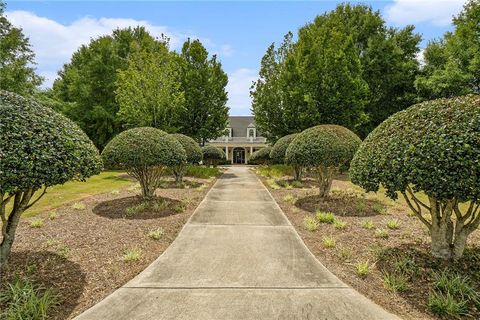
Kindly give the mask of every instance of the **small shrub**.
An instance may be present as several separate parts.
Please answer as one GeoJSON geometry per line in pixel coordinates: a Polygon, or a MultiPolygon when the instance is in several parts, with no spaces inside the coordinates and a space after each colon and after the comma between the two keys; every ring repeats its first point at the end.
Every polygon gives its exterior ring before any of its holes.
{"type": "Polygon", "coordinates": [[[449,293],[445,293],[440,292],[432,291],[429,296],[428,302],[428,306],[431,312],[439,316],[443,317],[447,316],[455,318],[468,315],[468,311],[467,302],[463,300],[457,300],[449,293]]]}
{"type": "Polygon", "coordinates": [[[384,283],[384,287],[389,290],[395,292],[405,292],[408,288],[407,280],[405,276],[401,273],[399,274],[386,272],[384,275],[383,281],[384,283]]]}
{"type": "Polygon", "coordinates": [[[148,237],[149,237],[154,240],[160,240],[164,233],[164,230],[162,228],[158,228],[153,230],[152,230],[148,233],[148,237]]]}
{"type": "Polygon", "coordinates": [[[363,261],[365,262],[360,261],[355,264],[355,266],[357,275],[361,278],[366,278],[370,273],[370,266],[369,261],[363,261]]]}
{"type": "Polygon", "coordinates": [[[35,218],[37,219],[32,220],[30,224],[30,227],[33,228],[39,228],[43,227],[44,223],[44,220],[40,218],[35,218]]]}
{"type": "Polygon", "coordinates": [[[333,224],[334,224],[335,229],[339,230],[343,230],[346,229],[347,225],[347,222],[344,221],[339,219],[335,219],[333,224]]]}
{"type": "Polygon", "coordinates": [[[147,206],[147,202],[142,202],[136,205],[128,208],[125,211],[126,216],[131,217],[146,210],[147,206]]]}
{"type": "Polygon", "coordinates": [[[434,272],[432,276],[433,282],[432,286],[435,291],[443,293],[448,293],[452,295],[455,299],[462,300],[469,300],[480,306],[480,294],[476,292],[472,286],[470,281],[467,277],[463,277],[457,274],[453,274],[446,271],[441,272],[434,272]]]}
{"type": "Polygon", "coordinates": [[[123,257],[123,261],[128,262],[134,261],[138,261],[139,260],[141,256],[141,252],[139,249],[135,248],[131,249],[128,249],[125,253],[123,257]]]}
{"type": "Polygon", "coordinates": [[[288,203],[295,204],[295,203],[297,200],[298,199],[294,196],[290,194],[286,195],[283,199],[283,201],[284,201],[288,203]]]}
{"type": "Polygon", "coordinates": [[[362,228],[369,230],[373,229],[374,228],[374,224],[372,220],[365,220],[362,224],[362,228]]]}
{"type": "Polygon", "coordinates": [[[220,162],[226,158],[225,152],[221,149],[211,145],[207,145],[202,148],[203,160],[207,166],[212,166],[212,164],[215,168],[220,162]]]}
{"type": "Polygon", "coordinates": [[[352,257],[353,253],[352,249],[346,247],[342,247],[337,250],[337,255],[341,260],[346,261],[347,261],[352,257]]]}
{"type": "Polygon", "coordinates": [[[49,219],[52,220],[54,220],[58,218],[58,213],[55,211],[51,211],[49,215],[49,219]]]}
{"type": "Polygon", "coordinates": [[[152,210],[156,212],[159,212],[166,209],[168,206],[168,201],[162,199],[162,200],[155,201],[151,207],[152,210]]]}
{"type": "Polygon", "coordinates": [[[400,223],[398,219],[389,219],[388,221],[387,219],[386,225],[388,229],[395,230],[399,228],[400,227],[400,223]]]}
{"type": "Polygon", "coordinates": [[[78,210],[84,210],[86,209],[86,205],[82,202],[77,202],[78,203],[74,203],[72,206],[73,209],[78,210]]]}
{"type": "Polygon", "coordinates": [[[12,282],[7,284],[4,289],[0,293],[0,305],[6,308],[1,312],[0,317],[7,320],[34,319],[49,319],[51,310],[60,303],[60,297],[50,289],[46,289],[36,285],[30,281],[17,278],[12,282]]]}
{"type": "Polygon", "coordinates": [[[375,231],[375,236],[376,238],[387,239],[389,238],[389,234],[388,230],[384,229],[379,229],[378,227],[375,231]]]}
{"type": "Polygon", "coordinates": [[[329,212],[316,211],[316,219],[321,223],[326,223],[330,224],[334,223],[335,219],[335,215],[333,213],[329,212]]]}
{"type": "Polygon", "coordinates": [[[366,211],[367,207],[367,206],[364,200],[359,200],[356,204],[356,209],[358,212],[363,213],[366,211]]]}
{"type": "Polygon", "coordinates": [[[336,245],[336,240],[331,236],[325,236],[327,237],[323,237],[322,242],[324,247],[327,248],[334,248],[336,245]]]}
{"type": "Polygon", "coordinates": [[[69,257],[71,250],[69,246],[67,245],[63,245],[57,252],[57,254],[61,256],[62,258],[67,259],[69,257]]]}
{"type": "Polygon", "coordinates": [[[173,208],[176,213],[184,213],[188,206],[188,203],[184,201],[180,201],[179,203],[174,206],[174,208],[173,208]]]}
{"type": "Polygon", "coordinates": [[[319,225],[318,224],[317,220],[314,217],[310,216],[306,216],[304,220],[304,225],[305,229],[312,232],[317,230],[319,225]]]}
{"type": "Polygon", "coordinates": [[[280,189],[281,188],[274,179],[268,179],[267,182],[268,185],[271,189],[276,190],[280,189]]]}
{"type": "Polygon", "coordinates": [[[385,214],[387,213],[386,206],[379,202],[374,202],[372,206],[372,210],[378,214],[385,214]]]}

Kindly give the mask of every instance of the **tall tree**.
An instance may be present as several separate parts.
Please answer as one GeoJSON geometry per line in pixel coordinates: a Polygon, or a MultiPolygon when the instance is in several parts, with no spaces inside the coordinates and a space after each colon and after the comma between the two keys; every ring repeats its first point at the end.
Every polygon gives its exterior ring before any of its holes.
{"type": "Polygon", "coordinates": [[[455,31],[446,33],[443,39],[431,41],[425,50],[424,55],[425,64],[422,70],[422,74],[416,79],[416,85],[420,97],[424,99],[432,99],[444,97],[450,97],[480,92],[480,0],[470,0],[464,7],[463,11],[459,15],[452,20],[455,27],[455,31]]]}
{"type": "Polygon", "coordinates": [[[119,29],[113,31],[112,35],[102,36],[93,40],[87,45],[81,46],[73,55],[70,63],[66,64],[59,73],[59,78],[54,83],[55,96],[66,102],[71,102],[70,107],[65,111],[66,115],[79,124],[96,145],[101,149],[115,135],[120,132],[122,127],[116,116],[119,108],[115,95],[117,76],[117,71],[124,70],[128,67],[128,59],[131,53],[143,50],[149,52],[154,51],[159,47],[163,46],[163,42],[155,39],[142,27],[119,29]]]}
{"type": "Polygon", "coordinates": [[[141,127],[146,126],[158,128],[170,132],[175,132],[178,121],[177,116],[181,113],[184,106],[184,94],[181,88],[178,59],[175,59],[174,53],[169,52],[167,41],[164,46],[159,46],[157,50],[152,52],[142,51],[133,53],[129,58],[129,65],[127,69],[119,71],[117,82],[116,99],[119,105],[118,117],[128,127],[141,127]]]}
{"type": "Polygon", "coordinates": [[[201,144],[210,139],[214,139],[223,134],[228,120],[228,114],[226,86],[228,82],[228,78],[226,74],[223,70],[221,64],[214,55],[209,59],[207,51],[199,40],[190,41],[190,39],[184,43],[180,57],[182,90],[184,91],[185,101],[185,109],[180,113],[178,125],[180,132],[195,139],[201,144]]]}
{"type": "Polygon", "coordinates": [[[15,27],[10,23],[5,15],[5,3],[0,0],[0,85],[0,89],[17,93],[21,95],[29,95],[33,94],[35,90],[42,82],[42,78],[37,75],[33,66],[35,63],[35,55],[30,46],[29,39],[25,37],[21,29],[15,27]]]}
{"type": "Polygon", "coordinates": [[[297,132],[320,123],[333,123],[345,126],[364,136],[390,115],[411,105],[415,100],[416,94],[414,83],[418,70],[418,63],[416,59],[420,37],[414,33],[412,25],[402,29],[388,28],[379,13],[364,5],[341,4],[333,11],[317,17],[313,22],[300,29],[297,42],[288,44],[289,50],[276,64],[272,64],[272,46],[268,49],[263,61],[259,79],[252,88],[253,110],[258,124],[264,122],[264,130],[279,128],[279,132],[270,134],[272,140],[289,133],[297,132]],[[281,105],[266,103],[264,97],[273,95],[270,87],[276,87],[281,97],[281,105]],[[268,84],[273,81],[281,84],[279,88],[268,84]],[[265,72],[270,73],[269,77],[265,79],[265,72]]]}

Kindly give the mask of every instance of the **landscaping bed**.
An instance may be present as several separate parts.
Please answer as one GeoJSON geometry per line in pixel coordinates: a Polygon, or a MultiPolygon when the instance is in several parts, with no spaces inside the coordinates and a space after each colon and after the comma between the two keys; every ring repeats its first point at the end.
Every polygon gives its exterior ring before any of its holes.
{"type": "Polygon", "coordinates": [[[131,186],[88,197],[75,202],[70,202],[54,210],[42,212],[34,217],[22,219],[17,230],[16,240],[6,269],[1,276],[1,289],[5,290],[7,283],[12,283],[16,277],[29,280],[45,289],[51,289],[55,295],[59,296],[60,302],[49,315],[48,319],[70,319],[98,302],[134,277],[160,255],[172,242],[216,179],[186,178],[184,183],[180,188],[170,179],[166,180],[152,201],[145,203],[138,197],[140,187],[132,182],[131,186]]]}
{"type": "Polygon", "coordinates": [[[427,229],[415,216],[410,215],[410,211],[403,200],[393,201],[387,198],[381,193],[365,193],[359,188],[350,183],[346,175],[337,176],[334,181],[331,196],[328,200],[320,199],[314,181],[308,178],[301,183],[292,183],[291,176],[285,176],[289,171],[281,167],[274,168],[274,174],[264,168],[256,171],[261,174],[261,179],[272,194],[312,253],[331,271],[345,282],[386,309],[404,319],[438,319],[442,313],[446,319],[460,318],[479,319],[480,313],[480,231],[475,231],[471,236],[464,258],[448,267],[443,263],[431,257],[429,253],[430,239],[427,229]]]}

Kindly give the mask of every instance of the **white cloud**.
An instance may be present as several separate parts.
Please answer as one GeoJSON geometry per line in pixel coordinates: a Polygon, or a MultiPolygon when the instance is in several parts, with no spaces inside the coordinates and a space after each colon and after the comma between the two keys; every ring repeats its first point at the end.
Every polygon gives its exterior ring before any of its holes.
{"type": "Polygon", "coordinates": [[[229,82],[227,88],[229,98],[228,105],[230,108],[230,115],[251,115],[250,107],[251,109],[251,99],[249,94],[251,85],[253,81],[257,80],[258,76],[258,71],[253,69],[242,68],[236,70],[228,75],[229,77],[229,82]]]}
{"type": "MultiPolygon", "coordinates": [[[[155,37],[159,37],[163,34],[170,38],[170,45],[172,49],[180,49],[182,42],[189,37],[195,39],[199,37],[183,34],[175,31],[165,26],[154,25],[147,21],[124,18],[100,18],[84,17],[74,21],[70,24],[65,25],[48,18],[39,16],[34,13],[26,11],[10,11],[5,14],[13,25],[17,26],[22,28],[25,35],[29,37],[31,44],[36,55],[36,60],[38,64],[38,72],[45,78],[44,87],[50,87],[52,84],[63,64],[68,62],[73,54],[81,45],[89,43],[91,39],[102,35],[111,34],[112,30],[120,28],[143,26],[155,37]]],[[[218,45],[208,39],[199,38],[211,52],[218,52],[228,56],[233,53],[233,49],[227,45],[218,45]]]]}
{"type": "Polygon", "coordinates": [[[454,15],[458,14],[461,10],[465,1],[466,0],[394,0],[394,3],[385,8],[385,14],[386,20],[394,24],[399,25],[414,24],[422,22],[429,22],[435,25],[442,26],[450,24],[454,15]]]}

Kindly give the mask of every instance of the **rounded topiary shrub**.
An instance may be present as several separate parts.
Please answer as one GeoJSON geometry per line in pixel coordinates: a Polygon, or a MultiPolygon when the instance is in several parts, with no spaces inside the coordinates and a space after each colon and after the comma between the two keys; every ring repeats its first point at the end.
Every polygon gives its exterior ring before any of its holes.
{"type": "Polygon", "coordinates": [[[270,157],[271,147],[265,147],[252,153],[249,160],[247,161],[251,164],[257,164],[262,165],[269,164],[271,161],[270,157]]]}
{"type": "Polygon", "coordinates": [[[186,162],[186,152],[179,141],[161,130],[148,127],[141,127],[127,130],[117,135],[107,144],[102,153],[102,157],[106,167],[126,170],[128,174],[138,180],[142,189],[142,196],[145,198],[152,198],[164,172],[165,168],[178,166],[186,162]]]}
{"type": "Polygon", "coordinates": [[[34,101],[6,91],[0,91],[0,187],[1,199],[0,212],[4,225],[3,239],[0,245],[0,269],[6,262],[15,237],[15,231],[22,213],[36,203],[45,193],[47,188],[54,185],[62,184],[70,180],[84,180],[88,177],[98,174],[103,166],[97,149],[83,131],[73,122],[64,116],[34,101]],[[40,189],[44,189],[39,195],[35,195],[40,189]],[[16,204],[7,207],[8,202],[16,204]]]}
{"type": "Polygon", "coordinates": [[[348,165],[356,152],[361,142],[360,138],[356,134],[344,127],[337,125],[320,125],[308,129],[297,135],[289,145],[286,152],[286,163],[290,165],[309,168],[314,172],[318,182],[320,194],[321,198],[328,196],[331,186],[334,174],[341,168],[348,165]]]}
{"type": "Polygon", "coordinates": [[[380,185],[384,187],[388,196],[393,199],[402,194],[410,208],[415,214],[430,230],[432,241],[432,252],[434,256],[445,259],[458,258],[462,256],[468,235],[480,225],[480,97],[476,94],[457,98],[434,100],[415,105],[390,117],[381,124],[365,139],[352,162],[350,175],[353,182],[370,191],[379,191],[380,185]],[[431,215],[431,221],[423,215],[431,215]],[[421,196],[418,192],[424,193],[427,197],[421,196]]]}
{"type": "Polygon", "coordinates": [[[226,158],[225,152],[221,149],[211,145],[207,145],[202,148],[203,158],[203,160],[207,166],[211,166],[211,165],[215,166],[220,162],[226,158]]]}
{"type": "MultiPolygon", "coordinates": [[[[173,137],[180,142],[186,153],[187,163],[192,164],[197,164],[201,162],[203,157],[202,150],[197,142],[192,138],[182,134],[172,134],[173,137]]],[[[173,171],[177,183],[182,183],[186,168],[184,164],[182,164],[177,166],[173,167],[173,171]]]]}
{"type": "MultiPolygon", "coordinates": [[[[274,144],[270,153],[270,158],[274,164],[285,164],[285,159],[286,151],[288,147],[293,140],[298,134],[297,132],[293,134],[287,135],[281,138],[274,144]]],[[[294,180],[301,180],[302,172],[302,167],[297,165],[293,165],[294,180]]]]}

